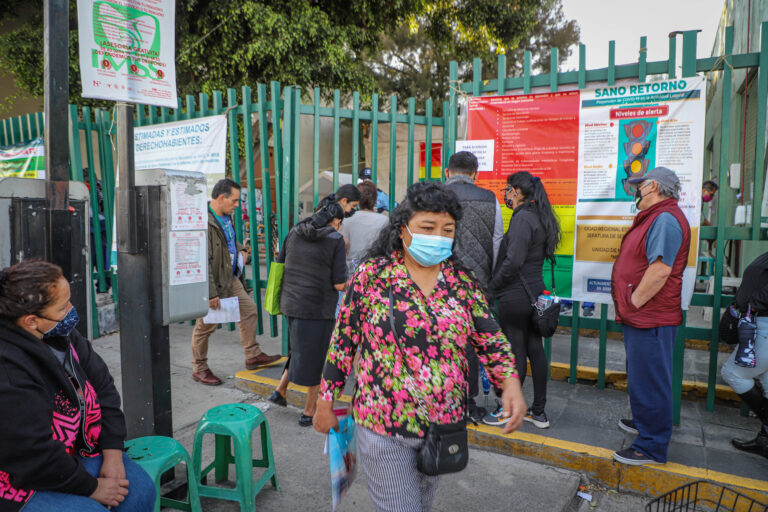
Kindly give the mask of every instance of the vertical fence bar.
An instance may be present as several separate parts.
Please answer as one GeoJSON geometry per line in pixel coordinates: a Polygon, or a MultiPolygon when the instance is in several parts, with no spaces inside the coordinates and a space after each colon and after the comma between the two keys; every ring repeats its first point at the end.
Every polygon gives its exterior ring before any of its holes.
{"type": "MultiPolygon", "coordinates": [[[[722,286],[726,219],[726,207],[725,194],[718,194],[717,217],[717,243],[715,259],[715,286],[713,299],[712,326],[712,337],[710,341],[710,353],[708,377],[707,402],[707,411],[714,411],[718,357],[718,330],[720,315],[722,286]]],[[[733,27],[727,27],[725,33],[724,64],[722,74],[722,114],[721,125],[719,183],[726,183],[729,158],[730,128],[730,111],[732,80],[732,67],[733,27]]]]}
{"type": "Polygon", "coordinates": [[[755,162],[754,167],[755,171],[752,214],[752,225],[751,236],[752,240],[760,240],[761,212],[761,207],[763,199],[765,174],[761,171],[765,168],[765,146],[762,142],[766,129],[766,119],[768,112],[768,21],[761,24],[761,46],[758,70],[758,90],[756,133],[757,133],[755,148],[755,162]]]}
{"type": "Polygon", "coordinates": [[[641,84],[646,81],[647,69],[647,37],[643,35],[640,39],[640,46],[638,58],[638,80],[641,84]]]}
{"type": "Polygon", "coordinates": [[[506,70],[507,58],[506,54],[499,54],[497,57],[497,91],[498,95],[503,95],[506,90],[506,86],[505,82],[506,78],[506,70]]]}
{"type": "MultiPolygon", "coordinates": [[[[408,139],[407,144],[407,185],[409,186],[414,183],[414,159],[415,155],[414,151],[415,123],[414,119],[415,117],[415,98],[411,96],[408,100],[408,131],[407,135],[408,139]]],[[[425,178],[426,176],[426,165],[425,167],[425,178]]]]}
{"type": "Polygon", "coordinates": [[[378,157],[378,138],[379,98],[378,94],[373,94],[371,99],[372,103],[371,109],[372,113],[371,130],[371,159],[372,181],[377,185],[378,157]]]}
{"type": "Polygon", "coordinates": [[[579,44],[579,59],[578,82],[578,88],[583,90],[586,86],[586,48],[584,44],[579,44]]]}
{"type": "Polygon", "coordinates": [[[174,110],[173,115],[172,114],[173,121],[177,121],[182,119],[182,112],[183,110],[182,101],[181,97],[177,97],[177,106],[174,110]]]}
{"type": "MultiPolygon", "coordinates": [[[[269,139],[267,115],[267,90],[265,84],[258,84],[258,105],[260,153],[261,163],[262,198],[262,210],[264,226],[265,240],[264,246],[265,250],[265,260],[268,274],[273,259],[274,251],[272,221],[273,217],[272,208],[271,179],[274,171],[270,168],[269,147],[269,139]]],[[[273,337],[277,335],[277,318],[270,314],[270,333],[273,337]]]]}
{"type": "Polygon", "coordinates": [[[359,120],[360,98],[360,94],[358,91],[354,91],[353,95],[352,126],[352,164],[351,169],[353,184],[355,179],[359,170],[359,120]]]}
{"type": "Polygon", "coordinates": [[[332,188],[334,193],[338,189],[339,161],[340,128],[340,92],[337,88],[333,94],[333,145],[332,149],[333,155],[333,180],[332,188]]]}
{"type": "MultiPolygon", "coordinates": [[[[281,240],[283,244],[290,229],[290,208],[292,169],[291,161],[292,159],[291,151],[292,149],[291,140],[293,116],[292,89],[290,86],[283,89],[283,103],[282,146],[281,179],[280,190],[281,196],[278,222],[279,221],[281,228],[281,240]]],[[[283,315],[282,330],[283,334],[282,339],[282,352],[287,354],[289,346],[289,335],[287,327],[287,321],[283,315]]],[[[273,97],[273,102],[278,99],[273,97]]]]}
{"type": "Polygon", "coordinates": [[[291,190],[292,220],[291,226],[297,223],[300,217],[299,198],[301,159],[300,143],[301,139],[301,88],[293,86],[293,119],[292,124],[293,132],[291,133],[292,143],[291,151],[292,155],[291,190]]]}
{"type": "Polygon", "coordinates": [[[77,106],[73,105],[69,105],[69,129],[70,173],[70,180],[83,182],[83,171],[80,141],[80,124],[77,106]]]}
{"type": "Polygon", "coordinates": [[[190,120],[195,117],[195,99],[194,95],[186,95],[186,108],[185,119],[190,120]]]}
{"type": "Polygon", "coordinates": [[[390,212],[394,211],[394,207],[396,190],[396,170],[397,164],[396,160],[397,156],[397,96],[393,94],[390,98],[390,164],[389,187],[389,210],[390,212]]]}
{"type": "Polygon", "coordinates": [[[10,145],[10,139],[7,128],[7,125],[9,125],[9,119],[4,119],[0,124],[0,145],[10,145]]]}
{"type": "Polygon", "coordinates": [[[273,143],[273,158],[275,178],[275,212],[277,223],[278,240],[281,245],[287,233],[283,227],[281,220],[282,204],[282,176],[283,170],[282,166],[283,158],[282,133],[281,116],[281,87],[279,82],[273,81],[270,83],[271,93],[271,108],[273,133],[272,137],[273,143]]]}
{"type": "Polygon", "coordinates": [[[527,50],[524,53],[524,70],[523,81],[524,87],[523,87],[525,95],[531,93],[531,52],[527,50]]]}
{"type": "Polygon", "coordinates": [[[479,58],[473,58],[473,69],[472,92],[472,96],[481,96],[482,76],[482,60],[479,58]]]}
{"type": "Polygon", "coordinates": [[[26,116],[19,116],[20,125],[21,133],[21,142],[29,142],[32,138],[30,135],[29,128],[26,116]]]}
{"type": "Polygon", "coordinates": [[[672,33],[669,38],[668,63],[668,69],[667,71],[669,80],[676,77],[676,36],[672,33]]]}
{"type": "MultiPolygon", "coordinates": [[[[98,202],[97,183],[93,153],[92,132],[91,113],[89,107],[83,107],[82,111],[85,133],[85,142],[87,165],[89,170],[88,175],[88,183],[90,192],[91,210],[91,222],[94,239],[96,259],[96,274],[98,278],[98,288],[99,292],[106,292],[104,256],[102,249],[102,243],[101,222],[98,202]]],[[[98,334],[98,325],[95,333],[98,334]]]]}
{"type": "Polygon", "coordinates": [[[18,144],[22,142],[21,132],[19,120],[16,116],[10,119],[13,140],[13,144],[18,144]]]}
{"type": "MultiPolygon", "coordinates": [[[[209,99],[208,94],[204,93],[199,93],[199,109],[200,117],[207,117],[209,114],[209,99]]],[[[153,107],[150,114],[154,114],[157,109],[153,107]]]]}
{"type": "Polygon", "coordinates": [[[319,198],[319,170],[320,148],[320,127],[321,89],[315,86],[313,93],[313,157],[312,178],[313,182],[312,191],[312,206],[314,207],[318,204],[319,198]]]}
{"type": "MultiPolygon", "coordinates": [[[[107,232],[107,246],[110,252],[110,266],[112,265],[111,256],[113,236],[115,183],[114,172],[112,142],[111,136],[112,118],[109,111],[102,111],[99,126],[102,134],[100,141],[100,153],[103,153],[103,158],[102,177],[104,188],[104,195],[105,213],[107,232]]],[[[114,284],[117,281],[113,279],[113,294],[116,293],[114,284]]]]}
{"type": "Polygon", "coordinates": [[[607,304],[601,304],[600,315],[599,351],[598,358],[598,380],[597,385],[598,389],[605,389],[605,374],[607,345],[608,313],[608,308],[607,304]]]}
{"type": "Polygon", "coordinates": [[[608,68],[608,74],[607,81],[608,85],[615,85],[615,41],[611,40],[609,43],[608,68]]]}
{"type": "MultiPolygon", "coordinates": [[[[230,167],[231,179],[236,183],[240,184],[240,164],[237,109],[238,105],[236,89],[228,89],[228,108],[232,109],[227,113],[229,130],[229,145],[230,167]]],[[[242,243],[243,239],[242,222],[242,210],[239,203],[234,213],[235,225],[235,231],[237,236],[237,240],[242,243]]],[[[244,126],[249,124],[249,119],[244,116],[243,121],[244,126]]],[[[243,105],[246,105],[244,100],[243,105]]]]}
{"type": "MultiPolygon", "coordinates": [[[[550,49],[550,91],[555,93],[558,89],[558,69],[559,65],[558,54],[558,49],[555,47],[550,49]]],[[[547,380],[549,380],[551,375],[551,361],[552,341],[552,337],[548,337],[543,340],[547,364],[547,370],[546,372],[547,380]]],[[[555,284],[553,280],[552,285],[553,291],[555,288],[555,284]]]]}
{"type": "Polygon", "coordinates": [[[683,317],[681,327],[678,329],[674,344],[673,353],[673,381],[672,385],[673,405],[673,424],[680,425],[682,394],[683,371],[684,361],[685,337],[685,328],[687,320],[687,311],[682,311],[683,317]]]}
{"type": "Polygon", "coordinates": [[[699,30],[688,30],[683,32],[683,45],[682,68],[682,78],[696,76],[697,35],[699,30]]]}
{"type": "Polygon", "coordinates": [[[454,153],[457,136],[458,106],[458,99],[457,92],[459,91],[458,74],[458,63],[452,60],[449,65],[449,94],[450,110],[447,121],[449,133],[449,146],[447,150],[448,159],[454,153]]]}
{"type": "MultiPolygon", "coordinates": [[[[213,92],[213,115],[219,115],[223,113],[223,95],[221,91],[218,90],[213,92]]],[[[161,121],[162,119],[162,108],[161,110],[161,121]]]]}
{"type": "Polygon", "coordinates": [[[569,384],[577,384],[578,351],[580,315],[579,317],[580,309],[580,303],[577,301],[573,301],[572,310],[571,340],[570,355],[570,361],[569,384]]]}
{"type": "Polygon", "coordinates": [[[443,123],[442,138],[442,156],[441,165],[443,176],[448,165],[449,159],[449,131],[448,129],[449,103],[447,100],[443,101],[442,110],[443,123]]]}
{"type": "MultiPolygon", "coordinates": [[[[250,87],[243,85],[242,92],[243,132],[244,140],[244,152],[246,172],[246,180],[248,192],[249,232],[251,243],[251,270],[253,278],[253,299],[259,312],[257,323],[257,334],[263,334],[262,300],[261,295],[262,290],[261,281],[260,262],[258,246],[258,229],[256,221],[255,174],[253,147],[254,149],[253,126],[251,120],[252,92],[250,87]]],[[[230,133],[234,132],[235,145],[237,143],[237,125],[230,124],[230,133]]],[[[235,113],[235,108],[230,113],[235,113]]]]}
{"type": "Polygon", "coordinates": [[[433,181],[432,170],[432,122],[433,100],[430,98],[426,100],[426,107],[425,115],[426,119],[425,126],[425,173],[427,177],[427,181],[433,181]]]}

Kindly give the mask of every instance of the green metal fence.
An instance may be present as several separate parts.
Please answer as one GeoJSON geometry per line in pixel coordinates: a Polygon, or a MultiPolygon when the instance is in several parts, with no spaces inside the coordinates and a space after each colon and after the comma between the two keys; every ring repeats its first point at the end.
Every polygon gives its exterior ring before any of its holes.
{"type": "MultiPolygon", "coordinates": [[[[253,255],[264,253],[268,269],[276,249],[272,239],[283,240],[299,215],[299,197],[302,144],[312,144],[312,203],[319,200],[320,152],[332,151],[333,190],[339,184],[342,119],[352,124],[352,173],[361,166],[360,149],[361,126],[368,125],[371,135],[371,161],[374,183],[387,172],[391,208],[395,201],[398,179],[410,184],[419,179],[432,179],[430,156],[433,148],[432,127],[442,127],[442,163],[447,162],[457,141],[459,95],[530,93],[533,88],[546,87],[553,92],[564,86],[584,88],[597,83],[613,84],[618,79],[635,79],[642,82],[655,75],[675,79],[677,72],[677,39],[668,39],[669,59],[650,62],[646,60],[647,40],[641,37],[637,63],[615,66],[615,42],[608,44],[609,66],[601,69],[586,69],[586,46],[579,45],[579,70],[559,72],[557,49],[552,49],[550,73],[531,74],[531,54],[526,52],[521,76],[507,76],[506,57],[499,55],[496,76],[484,78],[480,58],[473,61],[473,81],[460,84],[458,62],[450,63],[450,96],[442,105],[443,117],[432,117],[432,99],[425,101],[425,115],[417,115],[414,97],[401,104],[396,96],[383,99],[374,94],[365,108],[357,91],[343,99],[341,91],[333,90],[331,103],[323,103],[320,88],[309,91],[294,87],[283,87],[277,82],[223,92],[186,97],[176,109],[138,106],[135,125],[141,126],[221,114],[228,115],[229,175],[240,182],[240,154],[243,147],[249,212],[255,215],[255,155],[257,147],[260,154],[265,243],[261,247],[255,221],[249,224],[253,255]],[[378,168],[378,126],[389,125],[389,164],[386,169],[378,168]],[[397,125],[407,127],[407,168],[397,169],[397,125]],[[420,178],[414,171],[415,142],[425,142],[425,175],[420,178]],[[320,119],[331,118],[333,135],[331,148],[320,147],[320,119]],[[312,139],[302,140],[301,127],[304,115],[312,120],[312,139]],[[268,122],[271,117],[274,165],[270,167],[268,122]],[[425,126],[424,141],[415,138],[415,126],[425,126]],[[272,204],[272,183],[275,188],[275,204],[272,204]],[[254,117],[259,131],[254,133],[254,117]]],[[[733,297],[722,295],[722,284],[725,241],[766,239],[760,228],[760,205],[763,198],[765,146],[759,141],[755,149],[755,173],[751,227],[727,226],[724,194],[718,194],[718,226],[702,227],[700,239],[716,241],[714,294],[694,294],[692,305],[713,307],[712,328],[681,327],[674,351],[675,421],[679,424],[686,339],[710,340],[707,409],[714,409],[718,345],[716,335],[719,312],[733,297]]],[[[734,70],[746,68],[758,71],[757,134],[765,134],[768,87],[768,23],[763,23],[760,52],[732,55],[733,27],[727,29],[724,56],[696,59],[696,30],[682,33],[682,78],[712,72],[722,72],[722,121],[720,129],[720,159],[716,166],[720,183],[727,182],[728,150],[730,133],[731,81],[734,70]]],[[[93,170],[98,162],[104,193],[104,231],[108,247],[112,244],[115,174],[113,137],[117,136],[111,112],[70,106],[71,179],[83,181],[83,166],[93,170]]],[[[561,317],[561,326],[571,328],[569,382],[576,384],[580,329],[599,330],[598,388],[604,388],[608,332],[621,332],[620,325],[607,319],[608,307],[602,304],[600,319],[580,317],[578,303],[574,303],[573,315],[561,317]]],[[[0,145],[23,142],[42,135],[42,113],[0,121],[0,145]]],[[[102,226],[96,200],[95,173],[89,173],[95,244],[101,244],[102,226]]],[[[258,257],[252,259],[254,299],[260,308],[267,276],[262,274],[258,257]]],[[[108,262],[97,253],[93,278],[97,291],[105,291],[108,262]]],[[[277,318],[265,315],[271,336],[277,334],[277,318]]],[[[245,236],[241,216],[237,215],[237,233],[240,240],[245,236]]],[[[544,340],[548,358],[551,353],[551,340],[544,340]]],[[[118,279],[111,275],[114,293],[118,279]]],[[[259,318],[259,334],[265,330],[259,318]]],[[[93,332],[98,334],[98,324],[94,323],[93,332]]]]}

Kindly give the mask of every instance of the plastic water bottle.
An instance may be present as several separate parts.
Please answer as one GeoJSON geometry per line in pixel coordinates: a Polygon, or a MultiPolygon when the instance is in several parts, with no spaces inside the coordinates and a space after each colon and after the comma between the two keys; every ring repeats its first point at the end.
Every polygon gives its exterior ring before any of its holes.
{"type": "Polygon", "coordinates": [[[483,392],[486,397],[490,394],[491,384],[488,376],[484,367],[481,367],[481,372],[482,370],[481,376],[483,392]]]}
{"type": "Polygon", "coordinates": [[[548,290],[544,290],[537,298],[536,307],[539,311],[544,311],[549,308],[552,304],[554,299],[553,298],[548,290]]]}

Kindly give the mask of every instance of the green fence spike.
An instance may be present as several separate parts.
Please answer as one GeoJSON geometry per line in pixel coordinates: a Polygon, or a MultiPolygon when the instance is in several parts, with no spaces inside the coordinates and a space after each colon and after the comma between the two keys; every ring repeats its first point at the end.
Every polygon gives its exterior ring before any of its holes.
{"type": "Polygon", "coordinates": [[[390,152],[389,187],[389,211],[394,212],[394,207],[396,191],[397,147],[397,96],[393,94],[390,98],[390,152]]]}
{"type": "Polygon", "coordinates": [[[616,75],[615,71],[615,41],[609,41],[608,64],[608,85],[611,86],[615,84],[616,75]]]}
{"type": "Polygon", "coordinates": [[[506,79],[506,70],[507,58],[506,54],[499,54],[497,57],[497,91],[498,95],[502,95],[505,93],[506,89],[505,83],[506,79]]]}
{"type": "MultiPolygon", "coordinates": [[[[273,239],[274,234],[272,223],[274,216],[274,210],[272,200],[272,177],[277,181],[276,164],[274,167],[270,166],[267,116],[268,110],[267,93],[266,84],[258,84],[258,102],[257,107],[259,123],[259,137],[261,165],[262,199],[262,211],[264,223],[264,235],[265,241],[264,246],[267,274],[269,271],[275,250],[273,239]]],[[[277,336],[277,317],[269,314],[270,324],[270,336],[277,336]]],[[[277,162],[273,157],[272,163],[277,162]]],[[[287,355],[286,351],[283,355],[287,355]]]]}
{"type": "Polygon", "coordinates": [[[315,86],[314,90],[313,113],[313,164],[312,181],[313,185],[312,190],[312,202],[313,206],[317,205],[319,200],[319,171],[320,149],[320,119],[321,97],[321,89],[315,86]]]}
{"type": "Polygon", "coordinates": [[[558,88],[558,79],[559,55],[557,46],[550,49],[550,91],[555,92],[558,88]]]}
{"type": "Polygon", "coordinates": [[[425,110],[426,108],[425,139],[425,174],[427,177],[427,181],[433,181],[432,170],[432,122],[433,100],[430,98],[426,100],[425,110]]]}
{"type": "MultiPolygon", "coordinates": [[[[416,155],[414,150],[415,140],[414,142],[415,128],[415,98],[411,96],[408,100],[408,132],[407,155],[407,185],[409,186],[414,183],[414,159],[416,155]]],[[[421,176],[419,174],[419,180],[421,180],[421,176]]],[[[425,169],[425,178],[426,176],[426,167],[425,169]]]]}
{"type": "Polygon", "coordinates": [[[353,96],[352,129],[352,164],[351,169],[353,184],[359,170],[359,132],[360,110],[360,94],[358,91],[354,91],[353,96]]]}
{"type": "Polygon", "coordinates": [[[378,94],[373,94],[371,99],[372,103],[371,126],[371,162],[372,180],[376,185],[378,182],[377,178],[378,174],[378,146],[379,112],[379,98],[378,94]]]}
{"type": "Polygon", "coordinates": [[[638,55],[638,80],[641,84],[646,81],[647,67],[647,37],[643,35],[640,39],[640,47],[638,55]]]}
{"type": "MultiPolygon", "coordinates": [[[[523,92],[528,95],[531,91],[531,53],[529,50],[525,50],[524,55],[523,83],[523,92]]],[[[472,94],[475,96],[479,96],[480,94],[478,90],[477,94],[472,94]]]]}
{"type": "Polygon", "coordinates": [[[333,147],[332,151],[333,155],[333,175],[332,188],[334,192],[338,189],[339,183],[339,154],[340,132],[340,92],[337,88],[333,94],[333,147]]]}

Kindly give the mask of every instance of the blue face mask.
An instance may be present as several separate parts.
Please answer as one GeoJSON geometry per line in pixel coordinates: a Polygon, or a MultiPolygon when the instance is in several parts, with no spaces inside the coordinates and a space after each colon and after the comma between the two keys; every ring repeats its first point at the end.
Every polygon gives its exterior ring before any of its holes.
{"type": "MultiPolygon", "coordinates": [[[[48,338],[60,336],[68,336],[79,322],[79,317],[75,307],[73,306],[68,312],[65,317],[58,321],[56,325],[50,330],[43,334],[43,338],[48,338]]],[[[41,317],[54,322],[56,320],[41,317]]]]}
{"type": "Polygon", "coordinates": [[[406,228],[413,238],[410,246],[406,246],[409,253],[419,264],[425,267],[430,267],[439,264],[451,256],[454,239],[440,236],[419,234],[413,234],[406,225],[406,228]]]}

